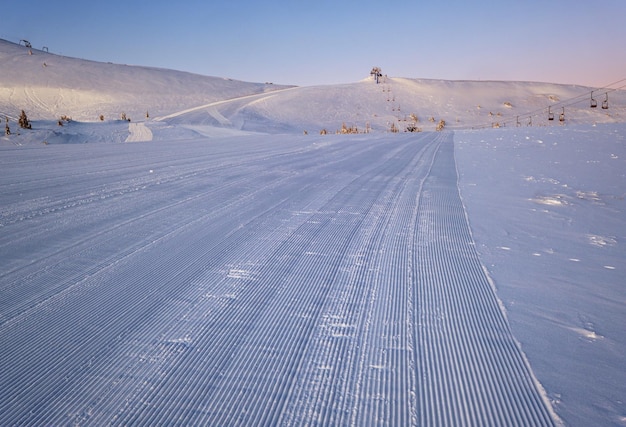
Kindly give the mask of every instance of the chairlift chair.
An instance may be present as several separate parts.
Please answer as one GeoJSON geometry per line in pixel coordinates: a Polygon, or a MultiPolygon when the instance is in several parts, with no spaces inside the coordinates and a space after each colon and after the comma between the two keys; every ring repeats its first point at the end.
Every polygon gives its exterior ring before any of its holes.
{"type": "Polygon", "coordinates": [[[554,113],[551,112],[551,108],[549,105],[548,112],[548,120],[552,121],[553,119],[554,121],[554,113]]]}
{"type": "Polygon", "coordinates": [[[596,108],[597,106],[597,99],[596,101],[593,97],[593,90],[591,93],[590,107],[592,108],[596,108]]]}
{"type": "Polygon", "coordinates": [[[608,103],[608,91],[606,94],[605,92],[606,98],[602,103],[602,109],[607,109],[609,108],[608,103]]]}
{"type": "Polygon", "coordinates": [[[565,120],[564,107],[562,107],[563,109],[562,108],[562,113],[560,114],[559,119],[560,122],[564,122],[565,120]]]}

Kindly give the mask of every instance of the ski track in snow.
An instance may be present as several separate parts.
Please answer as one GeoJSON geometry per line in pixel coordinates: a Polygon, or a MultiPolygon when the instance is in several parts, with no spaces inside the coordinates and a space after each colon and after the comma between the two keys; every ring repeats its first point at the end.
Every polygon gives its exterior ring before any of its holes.
{"type": "Polygon", "coordinates": [[[153,137],[152,131],[142,122],[130,122],[129,125],[129,135],[125,141],[126,142],[139,142],[152,141],[153,137]]]}
{"type": "Polygon", "coordinates": [[[285,89],[280,89],[267,93],[266,92],[247,95],[232,98],[213,102],[194,107],[173,113],[168,115],[155,118],[154,121],[164,121],[190,113],[198,111],[206,110],[220,122],[224,123],[229,121],[219,113],[214,107],[235,102],[248,100],[261,99],[277,93],[296,89],[298,88],[287,88],[285,89]]]}
{"type": "Polygon", "coordinates": [[[183,143],[154,142],[147,151],[139,145],[58,146],[53,150],[7,150],[1,193],[0,280],[1,425],[442,425],[555,425],[551,412],[513,335],[476,253],[458,191],[452,132],[366,138],[264,137],[183,143]]]}

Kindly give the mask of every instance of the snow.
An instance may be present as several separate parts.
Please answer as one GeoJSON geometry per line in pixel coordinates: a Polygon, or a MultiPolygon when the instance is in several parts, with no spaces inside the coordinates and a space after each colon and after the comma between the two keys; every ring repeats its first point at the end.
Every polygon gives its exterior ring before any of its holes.
{"type": "Polygon", "coordinates": [[[140,123],[129,123],[129,135],[124,142],[137,142],[150,141],[154,138],[152,132],[144,123],[138,122],[140,123]]]}
{"type": "Polygon", "coordinates": [[[511,325],[541,382],[548,391],[558,413],[572,425],[619,425],[623,421],[626,372],[623,368],[626,340],[623,328],[626,320],[624,282],[626,200],[625,124],[597,126],[581,125],[547,130],[527,128],[500,130],[496,133],[466,132],[455,136],[463,197],[481,258],[496,280],[499,295],[505,304],[511,325]]]}
{"type": "Polygon", "coordinates": [[[65,57],[33,49],[31,56],[28,49],[0,39],[0,75],[2,79],[0,90],[0,114],[15,117],[14,109],[26,109],[32,120],[57,119],[63,114],[81,121],[98,121],[101,114],[108,120],[120,118],[122,113],[135,120],[146,116],[146,110],[152,117],[161,116],[211,102],[280,89],[287,86],[243,82],[219,77],[209,77],[169,70],[97,62],[65,57]]]}
{"type": "Polygon", "coordinates": [[[243,82],[165,70],[100,63],[53,55],[0,41],[0,113],[9,117],[12,135],[0,137],[0,368],[0,425],[150,425],[178,423],[196,425],[626,425],[626,353],[624,268],[626,256],[626,94],[612,89],[609,110],[588,108],[589,88],[543,83],[513,82],[462,82],[384,77],[378,86],[370,78],[351,84],[300,88],[243,82]],[[410,113],[418,115],[423,133],[387,133],[391,121],[403,126],[410,113]],[[334,133],[343,123],[373,132],[359,135],[318,135],[322,128],[334,133]],[[557,113],[566,102],[566,125],[547,121],[547,106],[557,113]],[[24,108],[33,122],[33,130],[19,130],[14,120],[24,108]],[[446,119],[446,132],[433,132],[437,120],[446,119]],[[72,121],[57,125],[60,115],[72,116],[72,121]],[[133,121],[118,120],[124,111],[133,121]],[[489,129],[497,121],[506,127],[489,129]]]}

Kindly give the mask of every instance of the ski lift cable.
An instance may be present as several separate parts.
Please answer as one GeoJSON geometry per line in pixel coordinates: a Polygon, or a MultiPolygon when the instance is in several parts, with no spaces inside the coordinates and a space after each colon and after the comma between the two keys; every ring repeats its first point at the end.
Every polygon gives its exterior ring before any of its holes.
{"type": "MultiPolygon", "coordinates": [[[[585,94],[583,95],[565,100],[553,105],[554,106],[563,106],[565,107],[575,105],[588,100],[592,92],[600,92],[606,94],[616,91],[626,87],[626,83],[620,87],[608,89],[607,87],[599,89],[595,89],[589,93],[589,95],[585,94]],[[582,96],[586,96],[584,99],[576,100],[582,96]]],[[[625,78],[619,82],[626,80],[625,78]]]]}
{"type": "MultiPolygon", "coordinates": [[[[626,87],[626,84],[613,88],[611,87],[626,81],[626,77],[617,81],[600,88],[595,88],[575,97],[560,101],[548,107],[545,107],[522,114],[516,114],[516,116],[527,117],[536,117],[545,114],[547,110],[549,114],[550,107],[569,107],[583,102],[587,102],[593,91],[594,92],[602,92],[606,94],[619,90],[626,87]]],[[[516,117],[511,116],[509,117],[505,117],[498,122],[504,124],[512,123],[516,123],[516,117]]],[[[482,125],[471,127],[477,129],[493,127],[491,123],[482,125]]]]}

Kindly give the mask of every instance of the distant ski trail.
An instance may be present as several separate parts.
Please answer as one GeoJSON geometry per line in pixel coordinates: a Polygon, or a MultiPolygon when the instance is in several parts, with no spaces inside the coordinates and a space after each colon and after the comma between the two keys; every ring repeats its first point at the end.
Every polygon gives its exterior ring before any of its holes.
{"type": "Polygon", "coordinates": [[[206,109],[214,117],[221,123],[226,123],[229,119],[224,118],[214,107],[234,102],[258,99],[264,98],[281,92],[298,89],[296,86],[291,88],[280,89],[272,91],[248,95],[217,101],[183,110],[163,116],[154,118],[154,121],[166,121],[170,119],[178,117],[185,114],[206,109]]]}
{"type": "Polygon", "coordinates": [[[149,150],[133,144],[80,147],[6,152],[8,172],[0,187],[4,203],[0,208],[2,272],[0,276],[0,359],[0,425],[335,425],[339,426],[478,425],[555,425],[550,411],[516,342],[476,254],[458,189],[452,135],[446,132],[361,138],[269,137],[230,138],[228,142],[154,142],[149,150]]]}
{"type": "Polygon", "coordinates": [[[142,122],[130,122],[129,125],[129,135],[124,142],[139,142],[152,141],[153,137],[152,131],[142,122]]]}

